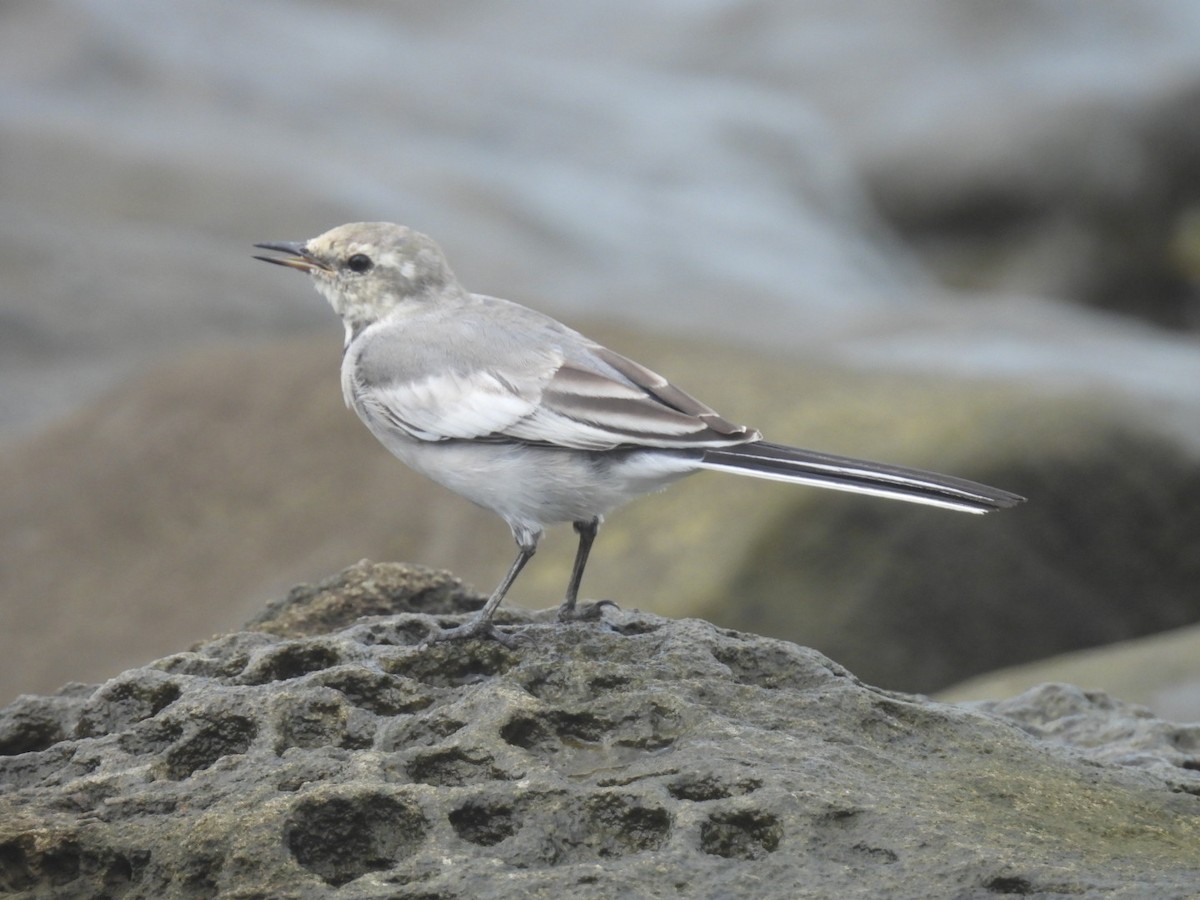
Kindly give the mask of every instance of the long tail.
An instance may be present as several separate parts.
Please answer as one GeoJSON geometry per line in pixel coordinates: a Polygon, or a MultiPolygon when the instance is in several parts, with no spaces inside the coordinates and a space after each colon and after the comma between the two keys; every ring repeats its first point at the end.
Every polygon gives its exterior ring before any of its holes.
{"type": "Polygon", "coordinates": [[[1007,491],[963,479],[931,472],[816,452],[763,441],[756,441],[732,447],[706,450],[701,463],[702,468],[725,471],[756,477],[866,494],[980,514],[1022,503],[1025,498],[1007,491]]]}

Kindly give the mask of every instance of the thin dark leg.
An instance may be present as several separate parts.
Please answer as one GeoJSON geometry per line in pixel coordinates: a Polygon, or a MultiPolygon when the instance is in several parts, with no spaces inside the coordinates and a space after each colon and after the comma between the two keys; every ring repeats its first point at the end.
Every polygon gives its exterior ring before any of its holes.
{"type": "Polygon", "coordinates": [[[491,621],[492,617],[521,571],[536,551],[540,533],[527,536],[522,540],[519,536],[518,541],[519,552],[507,573],[480,611],[470,620],[462,625],[438,633],[429,638],[429,643],[453,640],[460,640],[478,637],[489,637],[495,639],[508,646],[512,645],[511,639],[500,634],[491,621]]]}
{"type": "Polygon", "coordinates": [[[610,600],[590,605],[585,610],[577,610],[576,606],[581,582],[592,545],[596,537],[600,523],[600,518],[587,521],[575,522],[574,527],[579,536],[579,543],[565,599],[559,609],[557,617],[559,621],[568,621],[580,619],[598,619],[604,605],[614,605],[610,600]]]}
{"type": "Polygon", "coordinates": [[[598,518],[583,522],[575,522],[573,527],[580,537],[571,575],[568,585],[565,600],[560,610],[560,618],[564,616],[570,617],[574,612],[583,575],[592,545],[598,532],[599,522],[598,518]]]}

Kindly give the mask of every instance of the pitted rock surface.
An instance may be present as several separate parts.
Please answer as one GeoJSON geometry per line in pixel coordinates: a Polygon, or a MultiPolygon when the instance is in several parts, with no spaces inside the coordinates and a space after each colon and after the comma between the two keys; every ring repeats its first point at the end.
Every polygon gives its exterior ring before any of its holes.
{"type": "Polygon", "coordinates": [[[444,898],[672,897],[1193,896],[1200,877],[1200,726],[1173,725],[1103,696],[1053,685],[984,711],[871,688],[813,650],[691,621],[608,610],[604,622],[563,627],[521,611],[506,611],[500,621],[526,636],[516,649],[481,641],[422,646],[432,626],[460,621],[461,586],[449,576],[410,567],[362,564],[317,587],[301,589],[244,632],[219,638],[92,687],[72,684],[54,697],[23,697],[0,714],[0,892],[32,897],[444,898]],[[403,608],[406,582],[426,611],[377,614],[403,608]]]}

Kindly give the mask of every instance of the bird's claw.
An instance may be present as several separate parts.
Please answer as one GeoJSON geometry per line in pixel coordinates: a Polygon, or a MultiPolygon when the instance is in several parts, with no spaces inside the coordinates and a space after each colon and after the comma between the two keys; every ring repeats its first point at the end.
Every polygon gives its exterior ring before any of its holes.
{"type": "Polygon", "coordinates": [[[440,629],[432,633],[421,645],[423,649],[433,644],[438,643],[476,639],[487,640],[493,640],[510,649],[515,649],[521,641],[521,635],[509,635],[501,632],[491,620],[473,619],[463,624],[449,629],[440,629]]]}

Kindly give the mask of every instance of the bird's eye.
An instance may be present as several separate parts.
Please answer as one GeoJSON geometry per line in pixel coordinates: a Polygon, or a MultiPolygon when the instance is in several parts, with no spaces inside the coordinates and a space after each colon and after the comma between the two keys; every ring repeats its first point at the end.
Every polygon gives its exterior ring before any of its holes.
{"type": "Polygon", "coordinates": [[[349,269],[356,273],[363,273],[369,270],[373,264],[372,260],[366,254],[358,253],[349,257],[346,264],[349,269]]]}

